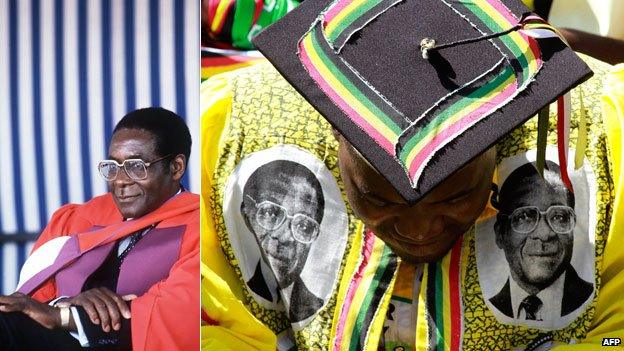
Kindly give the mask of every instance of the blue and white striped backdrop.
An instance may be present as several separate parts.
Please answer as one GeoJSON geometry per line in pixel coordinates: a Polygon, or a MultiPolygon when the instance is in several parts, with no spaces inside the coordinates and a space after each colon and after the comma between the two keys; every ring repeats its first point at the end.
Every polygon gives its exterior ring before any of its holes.
{"type": "MultiPolygon", "coordinates": [[[[100,179],[96,169],[97,162],[106,156],[106,147],[114,125],[128,111],[145,106],[162,106],[176,112],[185,118],[191,130],[194,142],[187,184],[193,191],[199,191],[199,113],[198,90],[200,74],[199,41],[199,0],[0,0],[0,236],[40,232],[52,214],[61,204],[71,202],[79,203],[106,191],[105,183],[100,179]]],[[[31,243],[0,243],[0,292],[11,292],[15,286],[19,269],[30,251],[31,243]]]]}

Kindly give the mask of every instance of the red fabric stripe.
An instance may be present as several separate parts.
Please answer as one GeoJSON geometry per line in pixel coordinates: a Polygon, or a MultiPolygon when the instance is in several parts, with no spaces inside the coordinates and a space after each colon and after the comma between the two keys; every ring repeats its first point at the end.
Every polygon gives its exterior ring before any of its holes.
{"type": "Polygon", "coordinates": [[[220,0],[223,1],[228,1],[227,6],[227,8],[225,9],[220,23],[218,23],[218,27],[213,31],[217,34],[220,34],[227,19],[230,14],[235,3],[235,0],[220,0]]]}
{"type": "Polygon", "coordinates": [[[451,324],[450,339],[450,351],[460,350],[461,324],[460,297],[459,288],[460,284],[459,281],[461,272],[460,271],[460,261],[462,240],[461,236],[456,242],[451,252],[451,257],[449,275],[450,307],[451,311],[450,320],[451,324]]]}
{"type": "Polygon", "coordinates": [[[527,41],[532,52],[534,56],[535,57],[539,67],[541,67],[542,66],[541,51],[537,42],[534,38],[527,36],[523,35],[523,36],[527,41]]]}
{"type": "Polygon", "coordinates": [[[252,23],[252,27],[256,24],[259,17],[262,12],[263,7],[264,5],[264,1],[262,0],[255,0],[255,9],[253,18],[252,23]]]}
{"type": "Polygon", "coordinates": [[[215,13],[219,3],[219,0],[208,0],[208,19],[209,27],[212,22],[214,18],[215,13]]]}
{"type": "Polygon", "coordinates": [[[560,96],[557,101],[557,106],[558,114],[557,118],[558,148],[558,154],[561,177],[563,182],[569,190],[573,193],[573,188],[567,172],[567,166],[566,153],[567,145],[564,144],[565,138],[565,105],[563,96],[560,96]]]}
{"type": "Polygon", "coordinates": [[[206,325],[214,325],[214,326],[218,325],[218,322],[215,320],[209,317],[204,310],[201,310],[201,319],[203,323],[201,324],[206,325]]]}
{"type": "Polygon", "coordinates": [[[342,350],[342,340],[347,331],[344,330],[346,321],[353,297],[363,278],[365,269],[369,262],[370,256],[372,252],[376,238],[370,230],[366,229],[365,230],[363,241],[363,256],[359,266],[357,269],[348,288],[343,305],[341,309],[340,316],[336,329],[336,333],[334,341],[334,350],[342,350]]]}

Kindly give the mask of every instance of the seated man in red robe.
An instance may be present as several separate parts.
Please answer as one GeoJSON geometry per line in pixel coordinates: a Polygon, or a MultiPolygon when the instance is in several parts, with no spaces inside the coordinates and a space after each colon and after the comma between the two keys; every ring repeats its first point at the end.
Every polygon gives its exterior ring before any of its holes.
{"type": "Polygon", "coordinates": [[[189,129],[178,115],[161,108],[146,108],[129,113],[116,126],[109,146],[108,159],[98,163],[99,172],[107,182],[110,192],[80,205],[68,204],[57,210],[35,245],[34,251],[23,267],[16,294],[0,297],[0,350],[79,350],[85,347],[106,350],[198,350],[199,335],[196,320],[199,297],[198,283],[199,269],[199,197],[184,189],[180,182],[186,170],[191,144],[189,129]]]}

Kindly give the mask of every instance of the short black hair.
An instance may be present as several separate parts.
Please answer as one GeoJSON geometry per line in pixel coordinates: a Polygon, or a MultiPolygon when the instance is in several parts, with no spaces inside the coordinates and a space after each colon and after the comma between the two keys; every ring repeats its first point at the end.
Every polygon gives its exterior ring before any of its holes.
{"type": "MultiPolygon", "coordinates": [[[[323,192],[321,184],[312,171],[306,167],[296,162],[288,160],[275,160],[261,166],[251,174],[243,189],[243,194],[252,197],[255,201],[260,202],[273,190],[272,186],[276,183],[280,183],[289,185],[299,181],[303,181],[315,191],[315,199],[312,199],[316,202],[314,219],[320,224],[323,218],[325,205],[323,192]]],[[[249,202],[250,200],[245,195],[242,202],[249,202]]]]}
{"type": "Polygon", "coordinates": [[[122,129],[139,129],[152,133],[155,137],[155,142],[156,152],[159,156],[184,154],[187,164],[190,156],[192,142],[189,128],[181,117],[175,113],[166,109],[159,107],[149,107],[132,111],[125,115],[119,122],[114,129],[113,134],[122,129]]]}
{"type": "Polygon", "coordinates": [[[499,210],[503,213],[507,214],[514,209],[508,207],[517,195],[517,190],[524,185],[531,186],[535,179],[545,182],[552,188],[562,188],[566,195],[566,199],[569,206],[575,208],[575,198],[573,193],[566,187],[561,179],[560,169],[558,165],[551,161],[546,160],[543,179],[539,175],[534,163],[527,163],[516,169],[507,177],[501,188],[498,198],[499,210]]]}

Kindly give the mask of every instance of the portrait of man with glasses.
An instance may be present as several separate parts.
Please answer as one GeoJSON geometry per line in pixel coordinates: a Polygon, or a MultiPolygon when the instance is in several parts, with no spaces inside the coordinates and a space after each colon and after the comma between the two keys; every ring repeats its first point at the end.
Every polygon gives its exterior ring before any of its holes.
{"type": "Polygon", "coordinates": [[[570,314],[578,309],[593,295],[593,284],[581,278],[571,263],[574,247],[574,237],[577,224],[577,215],[575,211],[575,194],[568,190],[561,180],[559,166],[548,160],[542,178],[538,173],[534,163],[526,163],[512,171],[501,186],[496,200],[499,211],[494,224],[494,230],[496,246],[503,251],[509,266],[510,275],[500,290],[494,295],[489,297],[489,302],[499,311],[507,317],[522,321],[534,326],[542,322],[549,324],[570,314]]]}
{"type": "Polygon", "coordinates": [[[35,244],[33,252],[22,268],[16,294],[0,297],[0,350],[9,345],[11,350],[81,350],[86,347],[95,347],[99,350],[187,350],[199,348],[197,321],[199,293],[199,196],[186,190],[181,182],[186,171],[191,147],[191,136],[188,128],[181,116],[162,108],[143,108],[129,113],[120,120],[112,134],[106,159],[98,163],[97,168],[108,187],[108,193],[96,197],[83,204],[67,204],[56,211],[35,244]]]}
{"type": "MultiPolygon", "coordinates": [[[[290,298],[294,307],[289,310],[291,321],[298,322],[310,316],[323,305],[323,300],[312,293],[300,277],[307,260],[312,243],[317,239],[324,213],[325,201],[320,183],[312,172],[304,166],[295,162],[286,160],[276,160],[259,167],[250,177],[243,190],[243,201],[241,205],[241,212],[248,228],[255,235],[264,258],[274,273],[279,288],[291,290],[290,298]]],[[[260,272],[260,262],[257,263],[256,273],[247,284],[259,294],[267,295],[260,272]]]]}

